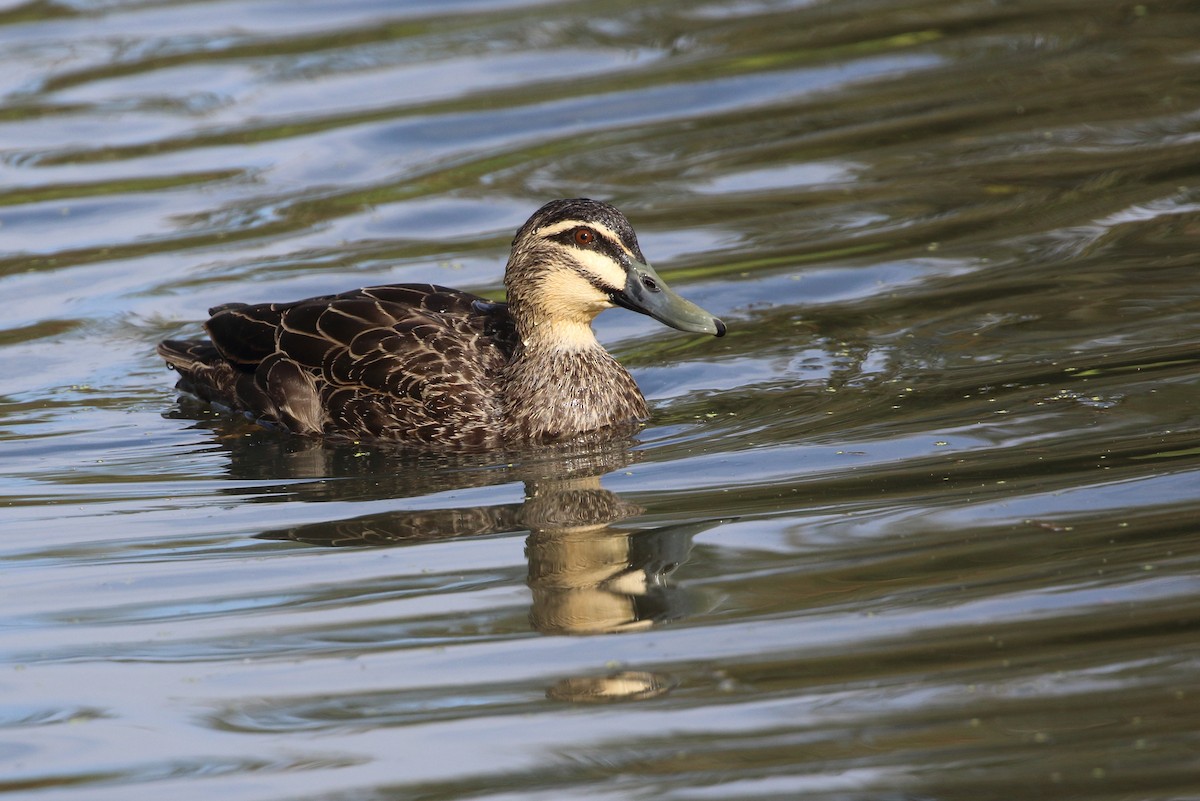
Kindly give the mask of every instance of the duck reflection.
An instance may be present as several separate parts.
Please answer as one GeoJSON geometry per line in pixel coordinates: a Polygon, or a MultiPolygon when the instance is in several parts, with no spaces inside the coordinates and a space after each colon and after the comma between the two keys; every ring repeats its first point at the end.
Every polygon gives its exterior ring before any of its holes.
{"type": "Polygon", "coordinates": [[[417,509],[401,509],[343,519],[302,524],[263,532],[258,537],[328,546],[384,546],[468,536],[527,531],[528,581],[532,596],[531,625],[541,633],[583,635],[639,630],[688,614],[687,593],[669,583],[668,576],[688,558],[694,537],[717,521],[644,529],[620,524],[645,510],[601,486],[601,476],[634,463],[638,454],[627,441],[579,451],[542,451],[498,464],[483,458],[413,456],[346,445],[300,441],[247,431],[221,440],[230,455],[230,471],[238,479],[273,480],[272,486],[254,488],[259,494],[249,502],[279,501],[280,496],[313,502],[403,499],[473,487],[523,482],[524,498],[521,502],[417,509]]]}
{"type": "Polygon", "coordinates": [[[612,522],[643,512],[600,486],[600,476],[533,485],[521,513],[530,533],[525,546],[529,565],[528,582],[533,595],[531,622],[542,633],[589,634],[636,630],[685,615],[687,607],[685,594],[666,583],[666,577],[687,559],[694,535],[708,526],[671,526],[645,531],[614,527],[612,522]]]}
{"type": "Polygon", "coordinates": [[[528,530],[525,552],[528,560],[528,584],[532,592],[531,623],[535,630],[549,634],[599,634],[640,629],[683,616],[687,612],[686,594],[669,584],[666,577],[688,558],[694,536],[712,524],[669,526],[646,530],[615,525],[644,511],[601,486],[601,475],[526,481],[526,499],[521,503],[423,510],[400,510],[357,518],[297,526],[262,533],[259,537],[329,546],[393,545],[407,542],[528,530]]]}

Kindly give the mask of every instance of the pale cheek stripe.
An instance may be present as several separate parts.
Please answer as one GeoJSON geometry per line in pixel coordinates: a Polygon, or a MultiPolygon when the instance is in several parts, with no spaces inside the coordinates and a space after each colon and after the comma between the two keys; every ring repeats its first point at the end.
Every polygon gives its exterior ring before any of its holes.
{"type": "Polygon", "coordinates": [[[592,276],[604,287],[611,290],[620,290],[624,288],[627,277],[625,271],[608,257],[597,252],[589,251],[580,251],[573,255],[582,269],[588,274],[592,276]]]}

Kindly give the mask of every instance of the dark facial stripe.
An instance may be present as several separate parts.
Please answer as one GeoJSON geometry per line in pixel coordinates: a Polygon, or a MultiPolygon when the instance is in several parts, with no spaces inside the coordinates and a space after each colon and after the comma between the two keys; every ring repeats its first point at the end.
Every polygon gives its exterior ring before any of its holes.
{"type": "Polygon", "coordinates": [[[596,232],[596,238],[590,245],[582,246],[575,242],[574,237],[576,229],[588,226],[582,225],[563,231],[551,237],[551,239],[565,246],[581,250],[590,250],[602,253],[624,268],[629,262],[629,255],[622,247],[612,241],[602,232],[596,229],[590,229],[596,232]]]}

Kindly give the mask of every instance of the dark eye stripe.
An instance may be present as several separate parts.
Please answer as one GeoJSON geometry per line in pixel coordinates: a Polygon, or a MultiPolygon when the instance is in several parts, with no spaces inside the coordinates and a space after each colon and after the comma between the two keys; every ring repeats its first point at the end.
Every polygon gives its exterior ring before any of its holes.
{"type": "MultiPolygon", "coordinates": [[[[614,242],[603,233],[592,228],[597,238],[587,247],[603,253],[611,258],[619,265],[623,267],[628,263],[629,259],[628,253],[620,246],[614,242]]],[[[553,240],[569,247],[576,248],[580,247],[575,241],[574,237],[576,229],[572,228],[551,236],[553,240]]]]}

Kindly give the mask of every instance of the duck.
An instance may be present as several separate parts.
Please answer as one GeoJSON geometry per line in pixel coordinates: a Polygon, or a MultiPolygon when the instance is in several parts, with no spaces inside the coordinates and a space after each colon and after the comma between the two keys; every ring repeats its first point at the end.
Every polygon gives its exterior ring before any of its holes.
{"type": "Polygon", "coordinates": [[[516,231],[505,271],[506,302],[497,302],[461,290],[421,283],[382,285],[284,303],[229,303],[212,308],[204,327],[209,339],[164,340],[156,351],[179,376],[177,389],[207,402],[243,414],[262,425],[305,437],[388,441],[421,449],[480,451],[581,440],[602,441],[629,435],[649,418],[648,404],[633,377],[597,340],[591,323],[600,312],[619,306],[685,332],[724,337],[724,322],[672,290],[644,257],[632,225],[615,206],[585,197],[547,202],[516,231]]]}

